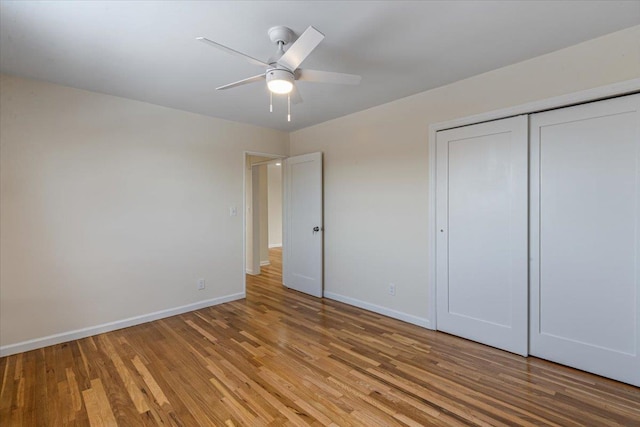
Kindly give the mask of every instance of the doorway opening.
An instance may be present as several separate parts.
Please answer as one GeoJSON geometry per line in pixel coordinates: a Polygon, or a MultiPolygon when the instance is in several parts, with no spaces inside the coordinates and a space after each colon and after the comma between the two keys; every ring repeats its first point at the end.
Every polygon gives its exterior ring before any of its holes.
{"type": "Polygon", "coordinates": [[[283,235],[282,231],[283,217],[283,157],[259,153],[245,153],[245,207],[244,211],[245,259],[245,291],[246,293],[247,276],[258,276],[262,274],[267,274],[271,276],[278,276],[278,283],[282,284],[281,272],[282,268],[282,249],[283,235]]]}
{"type": "MultiPolygon", "coordinates": [[[[260,273],[262,260],[263,266],[269,263],[268,216],[260,215],[260,211],[268,212],[268,192],[261,183],[268,182],[268,167],[266,179],[263,166],[272,163],[281,171],[280,177],[282,184],[277,186],[282,190],[281,214],[272,216],[280,219],[282,254],[282,285],[289,289],[309,294],[319,298],[323,297],[323,213],[322,152],[316,152],[291,157],[277,156],[258,153],[245,153],[245,206],[243,218],[245,225],[245,268],[244,289],[246,294],[247,277],[257,277],[260,273]],[[267,202],[261,201],[261,195],[267,194],[267,202]]],[[[278,242],[272,242],[272,250],[278,246],[278,242]]],[[[275,256],[279,255],[278,251],[273,251],[275,256]]]]}

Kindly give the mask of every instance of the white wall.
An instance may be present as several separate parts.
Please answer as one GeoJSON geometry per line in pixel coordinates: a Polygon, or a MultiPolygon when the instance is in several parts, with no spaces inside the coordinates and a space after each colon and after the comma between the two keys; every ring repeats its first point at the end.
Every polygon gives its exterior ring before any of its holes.
{"type": "Polygon", "coordinates": [[[268,179],[268,229],[269,234],[268,241],[269,247],[282,247],[282,241],[282,167],[278,166],[274,163],[270,163],[267,167],[268,179]]]}
{"type": "Polygon", "coordinates": [[[295,155],[318,151],[324,152],[325,294],[420,324],[427,324],[428,312],[427,262],[428,254],[428,128],[431,124],[640,77],[640,26],[628,29],[552,53],[354,114],[292,133],[290,153],[295,155]],[[387,292],[389,281],[397,284],[397,296],[390,296],[387,292]]]}
{"type": "Polygon", "coordinates": [[[243,291],[243,166],[245,150],[287,155],[289,138],[286,133],[193,114],[131,100],[3,75],[0,81],[0,296],[0,344],[6,354],[9,345],[186,305],[213,302],[218,298],[241,298],[243,291]],[[196,279],[206,278],[206,290],[196,290],[196,279]],[[238,216],[231,217],[229,207],[237,206],[238,216]]]}

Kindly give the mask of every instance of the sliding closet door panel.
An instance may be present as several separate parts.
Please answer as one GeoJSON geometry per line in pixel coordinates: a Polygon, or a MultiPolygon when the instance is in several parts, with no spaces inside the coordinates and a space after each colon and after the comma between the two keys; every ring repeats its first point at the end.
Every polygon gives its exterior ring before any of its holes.
{"type": "Polygon", "coordinates": [[[510,264],[502,261],[508,258],[511,247],[511,234],[505,231],[510,221],[510,148],[512,136],[510,132],[449,141],[448,163],[449,171],[449,214],[448,218],[449,260],[449,313],[479,320],[501,326],[509,326],[511,318],[510,264]]]}
{"type": "Polygon", "coordinates": [[[531,252],[532,256],[531,283],[532,320],[531,325],[531,354],[640,386],[640,112],[640,94],[532,115],[531,123],[531,173],[532,217],[531,252]]]}
{"type": "Polygon", "coordinates": [[[520,354],[527,355],[527,178],[527,116],[521,116],[437,133],[437,325],[440,330],[520,354]]]}

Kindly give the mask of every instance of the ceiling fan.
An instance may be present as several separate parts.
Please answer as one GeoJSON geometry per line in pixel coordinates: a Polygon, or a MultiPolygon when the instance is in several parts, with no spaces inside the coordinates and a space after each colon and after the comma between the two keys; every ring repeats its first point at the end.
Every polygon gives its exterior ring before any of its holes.
{"type": "MultiPolygon", "coordinates": [[[[298,68],[302,63],[320,43],[326,36],[310,25],[299,38],[285,51],[284,47],[294,40],[295,34],[289,27],[277,26],[269,29],[268,34],[270,38],[278,47],[276,53],[267,60],[262,61],[223,45],[203,37],[197,37],[198,40],[232,55],[240,57],[253,64],[265,67],[266,71],[257,75],[218,87],[215,90],[224,90],[247,84],[265,80],[271,94],[288,94],[288,121],[290,121],[290,102],[299,103],[303,101],[296,88],[295,81],[303,81],[323,83],[346,84],[356,85],[360,83],[361,76],[357,75],[298,68]]],[[[272,104],[269,110],[273,111],[272,104]]]]}

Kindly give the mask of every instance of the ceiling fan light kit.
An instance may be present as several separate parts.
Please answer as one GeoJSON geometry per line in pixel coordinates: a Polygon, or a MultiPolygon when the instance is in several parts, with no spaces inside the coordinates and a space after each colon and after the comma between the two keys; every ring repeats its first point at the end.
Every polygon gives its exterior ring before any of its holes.
{"type": "Polygon", "coordinates": [[[288,94],[292,91],[294,83],[295,78],[293,73],[288,70],[284,69],[276,69],[267,70],[266,78],[267,84],[268,89],[273,93],[278,94],[288,94]]]}
{"type": "Polygon", "coordinates": [[[310,25],[301,36],[284,52],[284,46],[290,44],[296,35],[289,27],[279,26],[269,28],[268,35],[271,41],[279,46],[276,53],[265,62],[203,37],[198,37],[197,40],[235,56],[241,57],[253,64],[265,67],[266,71],[262,74],[247,78],[216,88],[216,90],[223,90],[259,81],[266,80],[267,86],[271,94],[288,94],[288,121],[290,121],[290,104],[293,97],[293,103],[300,103],[302,100],[296,88],[295,80],[323,83],[344,84],[359,84],[362,77],[355,75],[298,68],[301,64],[321,42],[325,36],[310,25]]]}

